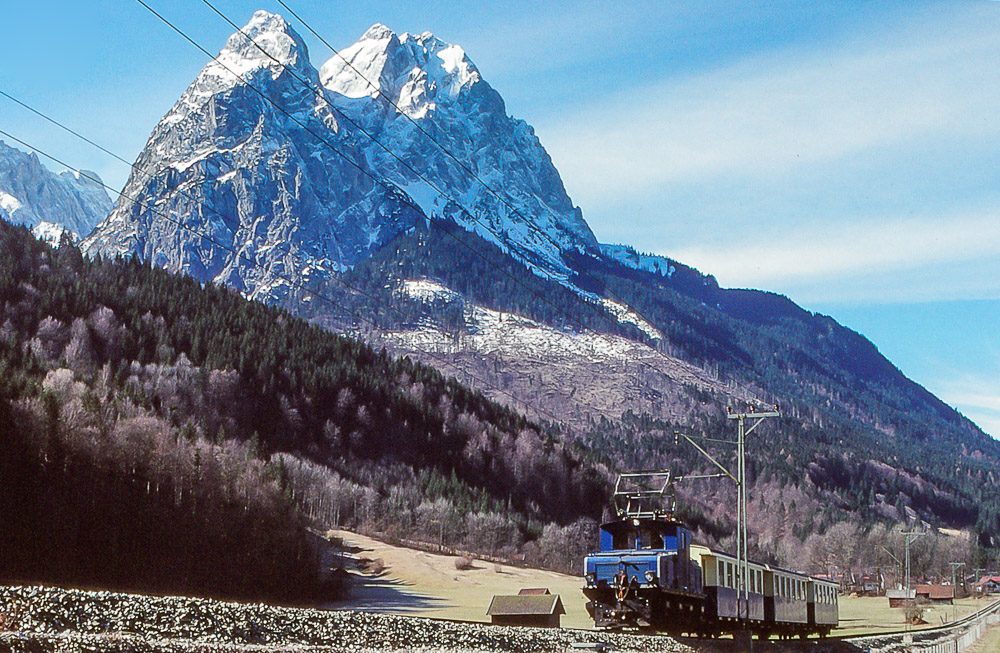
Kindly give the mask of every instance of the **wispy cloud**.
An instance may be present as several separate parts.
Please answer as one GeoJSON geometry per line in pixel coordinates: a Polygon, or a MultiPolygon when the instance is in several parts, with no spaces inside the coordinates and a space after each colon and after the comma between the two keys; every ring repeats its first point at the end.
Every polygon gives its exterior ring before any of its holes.
{"type": "Polygon", "coordinates": [[[887,301],[926,301],[956,296],[987,298],[1000,297],[1000,278],[987,272],[990,267],[1000,272],[1000,205],[948,215],[936,215],[918,218],[877,218],[864,222],[802,224],[777,236],[769,235],[727,243],[716,242],[679,248],[664,253],[715,275],[723,285],[774,289],[791,295],[802,301],[833,301],[846,299],[843,295],[857,297],[858,287],[849,281],[866,278],[876,296],[866,298],[887,301]],[[975,268],[970,274],[964,264],[970,264],[975,268]]]}
{"type": "Polygon", "coordinates": [[[777,176],[799,166],[833,162],[856,153],[918,139],[1000,135],[995,109],[1000,103],[1000,89],[990,76],[1000,58],[1000,41],[995,40],[996,20],[970,24],[970,15],[954,15],[951,23],[934,22],[913,27],[908,33],[866,42],[845,43],[835,51],[786,50],[680,81],[675,79],[651,85],[628,96],[606,97],[573,115],[563,115],[540,128],[571,191],[584,207],[603,203],[606,198],[726,175],[777,176]]]}
{"type": "Polygon", "coordinates": [[[600,237],[656,250],[716,275],[724,285],[759,287],[784,292],[800,301],[910,301],[960,297],[1000,297],[1000,186],[983,169],[995,164],[994,153],[1000,150],[1000,88],[991,77],[1000,63],[1000,5],[964,4],[928,12],[914,11],[910,18],[818,46],[805,43],[785,46],[711,70],[659,80],[628,94],[607,95],[538,124],[538,130],[568,188],[600,237]]]}
{"type": "Polygon", "coordinates": [[[1000,383],[997,376],[974,378],[967,377],[960,381],[946,382],[940,395],[943,400],[956,408],[994,438],[1000,439],[1000,383]]]}

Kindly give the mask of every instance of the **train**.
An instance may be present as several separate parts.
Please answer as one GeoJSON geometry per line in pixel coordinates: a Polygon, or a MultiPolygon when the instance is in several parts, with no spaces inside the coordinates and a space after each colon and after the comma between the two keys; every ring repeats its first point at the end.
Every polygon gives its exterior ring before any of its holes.
{"type": "Polygon", "coordinates": [[[749,632],[761,639],[817,636],[826,637],[839,624],[838,583],[772,565],[750,561],[746,562],[746,582],[740,587],[740,561],[733,555],[692,543],[690,530],[674,516],[674,502],[664,508],[662,499],[671,489],[669,472],[636,472],[620,475],[615,488],[616,519],[600,526],[600,551],[585,556],[583,568],[588,611],[597,628],[653,630],[680,635],[708,637],[749,632]],[[657,479],[658,488],[650,489],[649,479],[657,479]]]}

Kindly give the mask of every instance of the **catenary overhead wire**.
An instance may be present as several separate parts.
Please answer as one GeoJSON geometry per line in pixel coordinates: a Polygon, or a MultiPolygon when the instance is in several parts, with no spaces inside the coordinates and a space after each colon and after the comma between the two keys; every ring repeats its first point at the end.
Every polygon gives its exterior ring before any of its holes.
{"type": "MultiPolygon", "coordinates": [[[[58,164],[73,171],[80,176],[158,215],[162,218],[224,250],[229,252],[253,266],[257,267],[297,289],[309,294],[350,315],[377,328],[377,322],[338,303],[334,300],[290,278],[268,269],[258,262],[239,252],[236,248],[229,246],[182,223],[178,220],[172,219],[168,214],[112,188],[97,177],[75,168],[56,156],[29,143],[0,128],[0,134],[58,164]]],[[[452,362],[429,351],[424,351],[415,346],[416,351],[421,351],[430,358],[463,374],[484,386],[510,398],[516,404],[526,405],[533,408],[540,414],[552,419],[556,425],[563,421],[543,408],[531,404],[463,369],[452,362]]],[[[341,280],[337,279],[346,287],[374,300],[369,294],[341,280]]],[[[406,317],[398,308],[388,307],[406,317]]]]}
{"type": "MultiPolygon", "coordinates": [[[[496,232],[487,224],[476,218],[474,214],[449,195],[436,184],[418,171],[406,160],[383,143],[373,134],[358,123],[333,103],[328,102],[324,90],[315,86],[266,50],[209,0],[201,1],[221,18],[250,44],[289,74],[327,106],[335,111],[442,197],[460,208],[463,213],[513,250],[501,231],[496,232]]],[[[277,0],[284,7],[367,83],[374,88],[402,115],[472,176],[487,190],[504,204],[510,211],[524,219],[529,228],[542,236],[558,247],[559,243],[549,234],[528,220],[511,204],[481,179],[478,175],[423,128],[420,124],[407,114],[375,84],[361,73],[286,4],[281,0],[277,0]]],[[[525,285],[481,254],[470,244],[458,238],[446,229],[446,233],[481,258],[489,265],[510,278],[527,291],[575,323],[585,332],[594,331],[576,317],[525,285]]],[[[624,331],[624,326],[595,304],[580,298],[581,302],[618,330],[624,331]]],[[[609,289],[605,290],[628,309],[653,326],[652,321],[609,289]]],[[[637,365],[654,372],[660,372],[642,360],[636,360],[637,365]]],[[[600,282],[584,268],[582,272],[595,282],[600,282]]],[[[662,395],[657,389],[649,388],[656,396],[662,395]]],[[[161,18],[177,32],[178,28],[161,18]]],[[[136,0],[144,5],[143,0],[136,0]]]]}
{"type": "MultiPolygon", "coordinates": [[[[346,120],[438,194],[461,209],[465,215],[502,241],[506,241],[503,235],[494,231],[432,181],[418,171],[407,161],[384,144],[373,134],[358,123],[333,103],[328,102],[323,89],[315,86],[265,49],[209,0],[201,0],[207,6],[251,45],[285,71],[318,99],[346,120]]],[[[423,128],[419,123],[399,108],[397,104],[376,85],[361,73],[286,4],[279,0],[281,4],[311,32],[325,44],[367,83],[378,91],[399,113],[403,115],[510,210],[524,219],[523,215],[516,208],[489,186],[474,172],[423,128]]],[[[477,251],[469,244],[445,230],[448,234],[481,258],[489,265],[506,275],[527,291],[578,325],[585,331],[592,331],[577,317],[567,312],[525,285],[477,251]]],[[[581,302],[617,329],[622,329],[623,325],[597,306],[580,298],[581,302]]],[[[650,324],[654,323],[640,311],[623,300],[608,288],[608,293],[617,299],[620,303],[650,324]]],[[[206,50],[197,44],[174,25],[157,14],[160,19],[209,56],[206,50]]],[[[546,238],[555,245],[559,245],[551,236],[525,219],[530,228],[546,238]]],[[[637,364],[655,372],[659,372],[646,362],[638,359],[637,364]]],[[[317,138],[329,144],[327,140],[309,130],[317,138]]],[[[583,272],[593,280],[599,281],[584,269],[583,272]]],[[[141,4],[148,7],[143,0],[136,0],[141,4]]],[[[271,104],[280,109],[274,102],[267,98],[271,104]]],[[[651,389],[656,395],[660,395],[659,391],[651,389]]],[[[218,62],[232,72],[227,65],[218,62]]],[[[511,250],[510,244],[505,242],[511,250]]]]}
{"type": "MultiPolygon", "coordinates": [[[[201,0],[243,36],[250,43],[298,81],[309,91],[317,95],[324,105],[334,110],[354,125],[440,195],[459,208],[465,215],[502,241],[503,237],[490,230],[489,226],[477,220],[471,212],[417,171],[398,155],[394,153],[371,134],[343,113],[335,104],[328,102],[322,90],[316,88],[283,63],[265,50],[207,0],[201,0]]],[[[394,184],[375,175],[353,160],[327,139],[319,135],[278,104],[271,98],[251,84],[241,75],[222,62],[172,22],[149,6],[144,0],[135,0],[142,6],[204,54],[227,70],[236,78],[242,81],[246,86],[321,142],[325,144],[357,170],[375,182],[387,188],[399,188],[394,184]]],[[[434,220],[429,220],[430,224],[434,225],[493,268],[499,271],[525,290],[581,326],[584,331],[593,331],[578,318],[570,314],[530,288],[510,273],[496,265],[482,253],[434,220]]],[[[582,302],[617,329],[623,330],[624,326],[594,304],[581,299],[582,302]]],[[[424,211],[404,194],[402,201],[418,212],[424,211]]],[[[644,361],[636,360],[637,364],[655,373],[660,372],[644,361]]],[[[623,302],[626,308],[631,310],[651,324],[653,323],[633,307],[623,302]]],[[[534,229],[546,236],[558,246],[552,238],[527,222],[534,229]]],[[[659,391],[649,388],[656,395],[661,395],[659,391]]],[[[508,202],[507,206],[516,212],[508,202]]]]}
{"type": "MultiPolygon", "coordinates": [[[[366,129],[336,105],[327,101],[324,90],[315,86],[266,50],[254,40],[237,24],[208,0],[201,1],[234,29],[250,44],[293,77],[325,104],[362,133],[443,198],[461,209],[463,213],[513,250],[501,232],[493,231],[489,225],[476,218],[474,214],[463,206],[438,185],[419,172],[406,160],[386,145],[370,131],[366,129]]],[[[512,212],[523,218],[525,217],[502,197],[490,188],[471,170],[435,139],[436,144],[503,203],[512,212]]],[[[588,329],[580,320],[561,309],[546,298],[520,283],[517,279],[509,277],[539,299],[578,324],[585,330],[588,329]]],[[[619,330],[623,329],[623,325],[615,321],[593,303],[584,303],[619,330]]],[[[550,235],[536,227],[529,220],[528,226],[537,233],[547,238],[555,245],[559,245],[550,235]]],[[[407,114],[403,114],[426,135],[431,136],[407,114]]],[[[635,308],[624,305],[645,319],[635,308]]],[[[399,112],[399,107],[389,99],[390,104],[399,112]]],[[[497,266],[491,264],[495,269],[508,274],[497,266]]],[[[471,245],[461,241],[468,249],[472,249],[471,245]]],[[[373,83],[363,77],[368,84],[373,83]]]]}

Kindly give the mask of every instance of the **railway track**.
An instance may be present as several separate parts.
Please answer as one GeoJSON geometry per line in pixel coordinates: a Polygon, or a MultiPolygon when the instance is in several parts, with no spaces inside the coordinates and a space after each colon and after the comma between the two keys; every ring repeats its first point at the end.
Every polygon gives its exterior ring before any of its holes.
{"type": "MultiPolygon", "coordinates": [[[[1000,623],[1000,599],[967,616],[944,625],[917,629],[893,631],[869,635],[831,635],[821,639],[811,638],[804,641],[808,643],[826,642],[847,644],[855,647],[859,650],[874,653],[889,653],[895,651],[908,651],[934,653],[959,653],[964,648],[957,648],[952,644],[970,630],[978,625],[987,626],[1000,623]]],[[[444,618],[436,620],[458,625],[482,626],[485,622],[444,618]]],[[[597,631],[610,633],[625,632],[631,634],[656,636],[664,634],[650,630],[626,631],[597,631]]],[[[700,641],[719,641],[709,638],[694,638],[685,636],[677,639],[688,644],[694,644],[700,641]]],[[[563,632],[577,632],[581,634],[592,634],[596,631],[564,628],[563,632]]],[[[980,631],[968,644],[974,643],[982,633],[980,631]]],[[[788,642],[793,643],[801,640],[790,638],[788,642]]],[[[771,639],[774,644],[782,640],[771,639]]]]}
{"type": "Polygon", "coordinates": [[[877,635],[829,637],[828,640],[837,640],[855,646],[860,650],[875,653],[886,653],[894,651],[925,651],[929,653],[959,653],[978,639],[989,625],[1000,623],[1000,599],[968,616],[942,626],[915,630],[881,633],[877,635]]]}

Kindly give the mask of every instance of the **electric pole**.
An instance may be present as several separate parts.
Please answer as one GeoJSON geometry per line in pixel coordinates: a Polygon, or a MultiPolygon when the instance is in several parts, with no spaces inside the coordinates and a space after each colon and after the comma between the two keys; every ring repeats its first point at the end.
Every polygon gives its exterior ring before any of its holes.
{"type": "Polygon", "coordinates": [[[987,570],[984,568],[974,568],[974,582],[973,591],[975,595],[976,601],[976,610],[978,614],[978,612],[980,591],[979,590],[978,583],[980,579],[980,572],[985,573],[987,570]]]}
{"type": "Polygon", "coordinates": [[[675,445],[682,437],[718,468],[722,471],[716,474],[711,474],[677,477],[678,481],[685,479],[730,477],[736,484],[737,488],[737,590],[737,618],[745,626],[749,615],[749,585],[748,535],[745,439],[765,418],[781,417],[777,404],[772,411],[758,411],[752,406],[748,412],[734,413],[727,407],[727,418],[737,420],[737,441],[733,441],[705,438],[699,439],[726,444],[735,444],[737,448],[737,463],[735,474],[695,441],[691,436],[675,431],[675,445]]]}
{"type": "Polygon", "coordinates": [[[766,419],[781,417],[776,403],[772,411],[757,412],[752,406],[749,412],[728,413],[728,419],[737,420],[737,487],[738,491],[737,504],[737,530],[738,588],[738,614],[742,617],[744,605],[746,609],[746,616],[749,617],[749,590],[747,583],[749,572],[748,547],[748,532],[745,443],[746,437],[766,419]],[[747,421],[752,422],[747,426],[747,421]]]}
{"type": "Polygon", "coordinates": [[[956,609],[955,602],[957,599],[956,570],[965,566],[965,562],[949,562],[952,572],[953,604],[953,622],[956,618],[956,609]]]}
{"type": "Polygon", "coordinates": [[[910,588],[910,545],[918,538],[927,534],[920,532],[903,532],[901,533],[905,538],[905,554],[906,594],[905,604],[907,607],[905,611],[904,617],[906,624],[906,630],[908,631],[910,627],[910,623],[909,610],[911,605],[910,588]]]}

